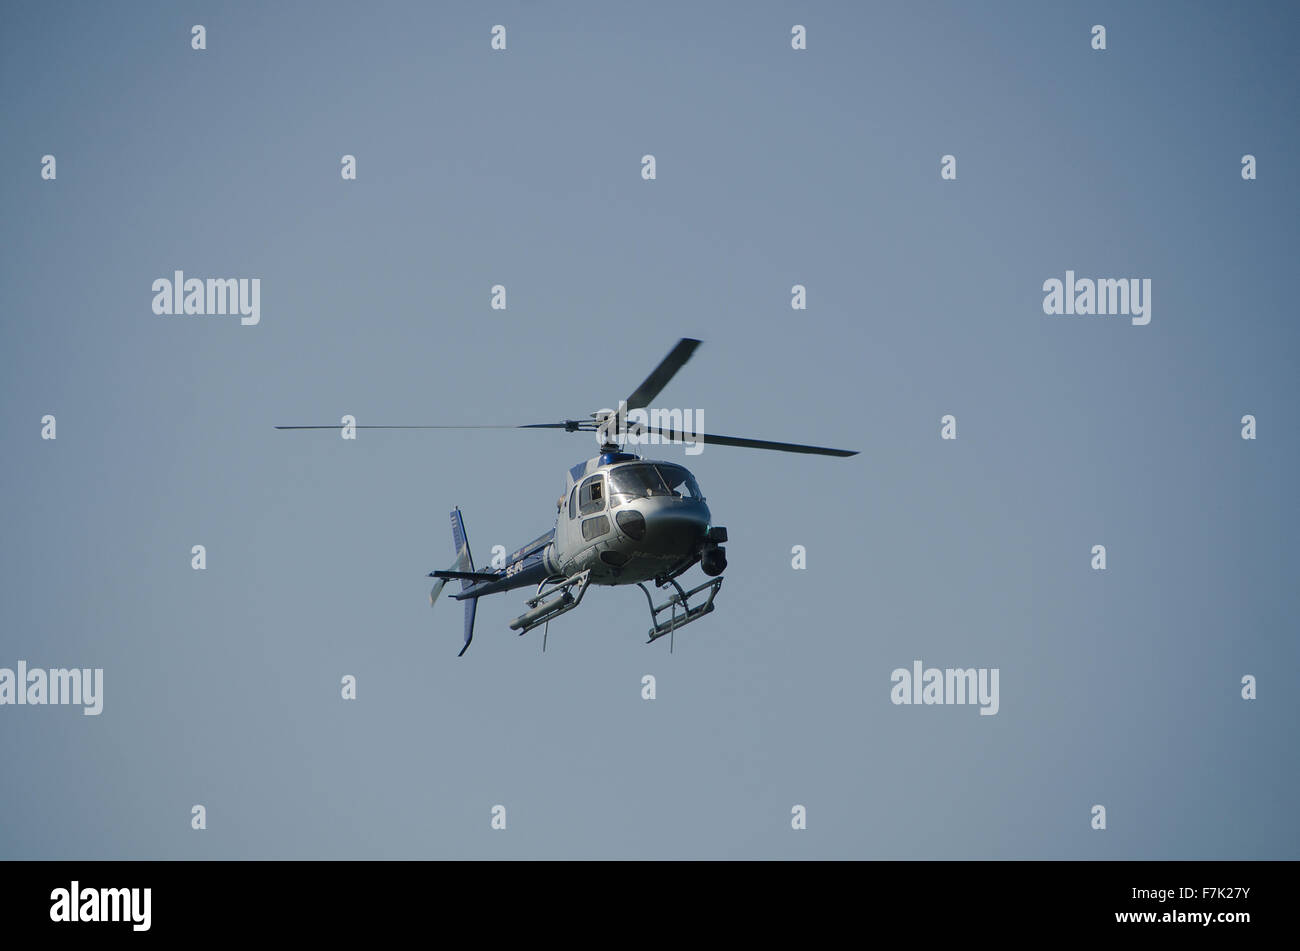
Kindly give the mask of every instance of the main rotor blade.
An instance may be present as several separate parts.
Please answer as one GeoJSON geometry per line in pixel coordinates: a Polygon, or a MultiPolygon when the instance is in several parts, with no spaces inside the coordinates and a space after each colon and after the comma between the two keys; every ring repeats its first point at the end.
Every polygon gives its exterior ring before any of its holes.
{"type": "Polygon", "coordinates": [[[665,430],[647,426],[632,426],[631,429],[638,433],[655,433],[676,442],[690,442],[808,454],[815,454],[842,457],[850,457],[858,454],[857,450],[848,450],[754,439],[712,434],[687,434],[673,429],[665,430]]]}
{"type": "Polygon", "coordinates": [[[682,338],[671,351],[633,393],[626,400],[628,410],[647,407],[690,357],[701,341],[691,338],[682,338]]]}
{"type": "MultiPolygon", "coordinates": [[[[545,423],[526,425],[494,425],[490,424],[478,425],[353,425],[353,429],[370,429],[393,430],[411,429],[424,430],[434,429],[441,430],[511,429],[540,428],[565,428],[565,423],[545,423]]],[[[298,425],[290,426],[278,425],[273,428],[279,430],[335,430],[345,428],[342,423],[328,425],[298,425]]]]}
{"type": "Polygon", "coordinates": [[[571,432],[582,431],[594,431],[596,427],[594,420],[566,420],[561,422],[530,424],[524,425],[517,427],[522,429],[537,428],[555,428],[564,429],[571,432]]]}

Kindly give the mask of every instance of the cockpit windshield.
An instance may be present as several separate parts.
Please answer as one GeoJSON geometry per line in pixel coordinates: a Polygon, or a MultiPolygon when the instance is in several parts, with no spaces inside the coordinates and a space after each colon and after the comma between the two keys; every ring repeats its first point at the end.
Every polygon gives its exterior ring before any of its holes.
{"type": "Polygon", "coordinates": [[[611,497],[616,500],[623,501],[633,498],[668,495],[668,488],[654,466],[646,463],[619,467],[610,471],[611,497]]]}
{"type": "Polygon", "coordinates": [[[644,463],[619,467],[610,471],[611,501],[615,505],[631,499],[655,496],[699,500],[703,499],[698,486],[688,470],[674,465],[644,463]]]}
{"type": "Polygon", "coordinates": [[[695,480],[687,469],[673,465],[658,465],[657,468],[661,476],[665,481],[671,494],[680,498],[696,500],[701,500],[702,496],[695,480]]]}

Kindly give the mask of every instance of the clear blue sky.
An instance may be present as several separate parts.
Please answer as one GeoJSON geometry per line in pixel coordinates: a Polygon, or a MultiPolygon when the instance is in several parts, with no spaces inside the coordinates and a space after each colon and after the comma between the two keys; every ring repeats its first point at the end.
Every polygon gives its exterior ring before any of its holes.
{"type": "Polygon", "coordinates": [[[0,707],[0,856],[17,858],[466,857],[1296,858],[1296,442],[1297,16],[1291,4],[413,4],[8,4],[0,15],[2,303],[0,665],[104,667],[104,714],[49,707],[0,707]],[[591,437],[543,432],[280,433],[275,423],[504,423],[558,420],[616,404],[682,335],[706,341],[660,402],[704,411],[708,430],[862,449],[849,461],[716,448],[686,458],[732,542],[717,613],[666,643],[645,646],[645,601],[637,590],[595,590],[540,643],[506,630],[522,595],[483,601],[473,649],[460,660],[460,606],[427,606],[425,572],[451,563],[447,510],[459,504],[479,560],[549,528],[566,468],[591,454],[591,437]],[[1065,272],[1153,280],[1151,325],[1044,316],[1041,283],[1065,272]],[[154,316],[151,283],[179,268],[191,276],[260,278],[262,322],[154,316]],[[891,670],[924,664],[1000,668],[1000,712],[890,704],[891,670]],[[507,25],[508,51],[489,50],[492,24],[507,25]],[[1259,180],[1241,181],[1242,154],[1258,156],[1259,180]],[[1107,25],[1108,50],[1089,49],[1092,24],[1107,25]],[[790,310],[792,284],[808,286],[808,310],[790,310]],[[941,155],[957,156],[958,180],[940,181],[941,155]],[[1093,803],[1108,808],[1107,831],[1088,828],[1093,803]],[[790,49],[792,24],[808,26],[808,50],[790,49]],[[939,440],[942,415],[957,416],[958,440],[939,440]],[[357,156],[359,179],[340,179],[341,155],[357,156]],[[508,287],[508,310],[488,308],[495,283],[508,287]],[[208,829],[190,830],[192,804],[207,806],[208,829]],[[808,807],[807,831],[790,830],[793,804],[808,807]],[[1259,439],[1238,438],[1245,413],[1257,416],[1259,439]],[[189,48],[192,24],[207,26],[207,50],[189,48]],[[57,441],[39,439],[44,414],[57,415],[57,441]],[[1088,567],[1096,543],[1108,546],[1107,571],[1088,567]],[[488,828],[496,803],[508,807],[507,831],[488,828]],[[1244,674],[1258,677],[1259,699],[1239,698],[1244,674]],[[357,677],[358,700],[339,698],[342,675],[357,677]],[[207,546],[207,570],[190,570],[192,545],[207,546]],[[640,179],[644,153],[656,155],[658,180],[640,179]],[[642,675],[656,675],[658,699],[641,700],[642,675]],[[57,156],[57,180],[39,178],[44,154],[57,156]],[[807,570],[791,570],[792,546],[807,547],[807,570]]]}

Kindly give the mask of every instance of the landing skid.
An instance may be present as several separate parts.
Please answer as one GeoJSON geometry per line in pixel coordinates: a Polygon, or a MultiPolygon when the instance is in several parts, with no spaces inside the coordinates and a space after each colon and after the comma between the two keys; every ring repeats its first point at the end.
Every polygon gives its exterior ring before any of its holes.
{"type": "Polygon", "coordinates": [[[648,644],[665,635],[670,635],[670,654],[673,648],[673,635],[675,630],[695,621],[714,610],[714,601],[723,581],[722,577],[713,578],[688,591],[684,590],[674,578],[670,577],[665,580],[676,589],[676,593],[672,595],[662,604],[656,607],[649,591],[643,583],[637,583],[647,598],[653,625],[648,634],[648,644]],[[709,588],[705,601],[692,608],[689,603],[689,598],[709,588]],[[666,610],[671,610],[670,620],[659,622],[659,615],[666,610]],[[682,615],[678,614],[678,605],[682,606],[682,615]]]}
{"type": "Polygon", "coordinates": [[[548,579],[539,583],[537,593],[533,598],[526,602],[531,609],[509,623],[509,629],[518,630],[520,636],[552,619],[577,608],[590,584],[590,569],[566,578],[547,589],[548,579]],[[575,586],[579,586],[576,596],[570,591],[575,586]]]}

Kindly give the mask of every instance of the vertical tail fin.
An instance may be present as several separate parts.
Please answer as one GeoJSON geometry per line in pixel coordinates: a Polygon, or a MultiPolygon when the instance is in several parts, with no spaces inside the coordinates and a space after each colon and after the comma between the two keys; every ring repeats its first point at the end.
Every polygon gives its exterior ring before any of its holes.
{"type": "MultiPolygon", "coordinates": [[[[466,572],[474,572],[474,566],[461,513],[458,507],[453,509],[450,515],[453,543],[456,554],[455,570],[466,572]]],[[[463,656],[472,641],[477,602],[477,598],[465,599],[464,622],[464,646],[457,656],[463,656]]],[[[467,579],[460,579],[462,592],[475,583],[467,579]]]]}
{"type": "Polygon", "coordinates": [[[477,602],[478,598],[472,598],[465,601],[464,624],[464,645],[458,654],[458,657],[463,656],[472,641],[477,602]]]}

